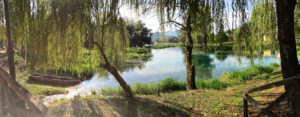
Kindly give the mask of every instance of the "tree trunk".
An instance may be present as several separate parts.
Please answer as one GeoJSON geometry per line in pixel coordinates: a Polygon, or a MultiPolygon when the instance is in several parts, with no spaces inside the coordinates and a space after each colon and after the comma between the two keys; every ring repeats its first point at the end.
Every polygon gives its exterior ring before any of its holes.
{"type": "Polygon", "coordinates": [[[14,53],[12,45],[11,37],[10,26],[9,14],[8,7],[8,1],[6,0],[4,0],[4,4],[5,16],[6,28],[6,32],[8,44],[7,54],[8,56],[8,62],[9,70],[10,74],[14,81],[16,80],[15,70],[14,57],[14,53]]]}
{"type": "Polygon", "coordinates": [[[124,95],[126,99],[131,100],[133,100],[134,99],[130,86],[128,85],[127,84],[123,78],[114,67],[113,67],[108,64],[107,64],[104,66],[102,67],[104,68],[112,74],[116,79],[120,85],[123,89],[125,93],[125,95],[124,95]]]}
{"type": "Polygon", "coordinates": [[[187,90],[191,90],[196,89],[195,80],[195,68],[193,64],[192,63],[192,57],[193,41],[191,35],[192,28],[191,26],[190,17],[188,14],[186,17],[186,29],[187,33],[186,46],[186,67],[187,73],[186,88],[187,90]]]}
{"type": "MultiPolygon", "coordinates": [[[[294,76],[300,73],[300,67],[297,58],[297,54],[295,38],[294,29],[294,13],[296,2],[296,0],[276,0],[276,7],[278,22],[278,37],[280,48],[280,54],[281,62],[282,74],[284,79],[294,76]]],[[[294,86],[294,92],[295,92],[291,98],[290,99],[290,103],[291,101],[293,111],[295,115],[295,116],[300,117],[300,100],[299,96],[300,90],[297,85],[295,88],[294,86]]],[[[285,86],[286,90],[290,88],[292,86],[285,86]]]]}

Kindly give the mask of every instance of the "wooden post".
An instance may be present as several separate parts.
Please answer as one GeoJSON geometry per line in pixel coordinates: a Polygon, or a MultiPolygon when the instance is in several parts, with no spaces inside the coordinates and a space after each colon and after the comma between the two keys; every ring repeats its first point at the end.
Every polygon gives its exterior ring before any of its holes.
{"type": "Polygon", "coordinates": [[[243,100],[244,106],[244,117],[248,117],[248,102],[245,96],[244,96],[243,100]]]}

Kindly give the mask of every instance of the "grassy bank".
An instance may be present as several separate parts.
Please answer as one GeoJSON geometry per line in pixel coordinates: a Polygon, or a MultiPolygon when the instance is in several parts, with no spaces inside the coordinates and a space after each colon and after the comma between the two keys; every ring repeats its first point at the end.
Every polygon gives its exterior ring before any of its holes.
{"type": "MultiPolygon", "coordinates": [[[[160,95],[157,93],[162,93],[167,92],[185,90],[186,88],[186,84],[185,82],[176,80],[172,78],[168,78],[166,79],[161,81],[157,83],[152,83],[148,84],[138,83],[134,84],[131,88],[133,92],[134,93],[140,95],[160,95]]],[[[214,79],[216,80],[207,81],[205,80],[196,80],[197,89],[209,89],[220,90],[225,89],[228,85],[227,83],[219,80],[214,79]]],[[[113,88],[109,87],[101,90],[101,95],[108,96],[121,96],[123,95],[123,91],[121,87],[113,88]]]]}
{"type": "MultiPolygon", "coordinates": [[[[244,70],[235,71],[227,73],[224,73],[225,78],[220,79],[206,80],[196,80],[196,85],[197,89],[216,90],[223,90],[230,86],[232,86],[248,80],[259,79],[268,79],[270,74],[276,69],[280,66],[276,63],[274,63],[267,66],[262,66],[260,65],[254,66],[244,70]]],[[[169,92],[174,91],[178,91],[185,90],[186,84],[185,82],[176,80],[176,79],[171,78],[167,78],[167,79],[161,81],[157,83],[144,84],[142,83],[137,83],[131,86],[133,93],[140,95],[159,95],[159,93],[169,92]]],[[[101,95],[108,96],[121,96],[123,95],[123,91],[121,87],[113,88],[109,87],[101,90],[101,95]]]]}
{"type": "Polygon", "coordinates": [[[30,92],[39,98],[43,98],[47,96],[58,94],[64,94],[68,93],[68,89],[67,91],[65,88],[54,86],[45,85],[41,84],[38,84],[27,82],[28,77],[27,77],[26,73],[22,72],[16,72],[17,74],[17,82],[21,84],[24,87],[30,92]]]}
{"type": "MultiPolygon", "coordinates": [[[[202,81],[197,81],[197,86],[198,90],[190,91],[188,92],[184,90],[185,86],[184,83],[170,78],[155,84],[137,84],[132,87],[136,94],[136,105],[133,106],[138,117],[142,117],[161,116],[159,117],[180,116],[202,116],[206,117],[219,116],[241,116],[243,111],[242,105],[243,103],[241,92],[247,89],[262,85],[282,79],[280,68],[275,64],[268,66],[255,66],[245,70],[241,70],[240,72],[251,71],[254,78],[249,79],[237,72],[226,73],[225,77],[220,80],[202,81]],[[220,89],[210,87],[209,83],[214,87],[219,83],[212,83],[214,82],[220,82],[228,84],[220,89]],[[160,95],[156,95],[158,92],[151,92],[154,90],[161,89],[160,95]],[[258,72],[256,71],[260,69],[264,70],[258,72]],[[269,74],[267,76],[263,74],[269,74]],[[272,72],[269,71],[270,68],[272,72]],[[207,83],[200,83],[205,82],[207,83]]],[[[57,115],[62,116],[72,116],[77,115],[86,116],[94,114],[100,116],[112,116],[121,117],[127,115],[129,106],[126,104],[126,100],[119,96],[109,97],[95,94],[85,97],[75,98],[70,100],[59,101],[47,106],[57,115]],[[81,111],[76,110],[80,107],[81,111]]],[[[281,87],[280,88],[267,90],[253,94],[252,96],[263,103],[265,103],[275,98],[266,94],[279,94],[283,92],[285,88],[281,87]]],[[[255,116],[255,112],[250,105],[250,116],[255,116]]],[[[115,92],[115,88],[114,91],[107,91],[107,93],[115,92]]]]}
{"type": "MultiPolygon", "coordinates": [[[[40,98],[43,98],[50,95],[59,94],[63,94],[68,92],[65,88],[53,86],[44,85],[42,84],[38,84],[27,82],[28,78],[28,72],[25,68],[25,62],[22,57],[18,56],[20,55],[15,54],[15,60],[16,66],[15,64],[16,70],[16,78],[17,82],[27,89],[30,92],[36,96],[40,98]]],[[[6,63],[7,59],[7,57],[5,53],[4,53],[5,55],[4,56],[0,56],[0,63],[6,63]]],[[[8,73],[8,65],[6,64],[1,64],[1,67],[5,69],[8,73]]],[[[2,53],[0,53],[0,54],[4,54],[2,53]]]]}
{"type": "Polygon", "coordinates": [[[151,50],[150,48],[135,47],[131,47],[126,49],[127,53],[127,58],[132,59],[139,58],[146,59],[152,57],[151,50]]]}
{"type": "Polygon", "coordinates": [[[174,45],[155,45],[150,47],[153,49],[162,49],[166,48],[175,47],[182,46],[180,44],[176,44],[174,45]]]}

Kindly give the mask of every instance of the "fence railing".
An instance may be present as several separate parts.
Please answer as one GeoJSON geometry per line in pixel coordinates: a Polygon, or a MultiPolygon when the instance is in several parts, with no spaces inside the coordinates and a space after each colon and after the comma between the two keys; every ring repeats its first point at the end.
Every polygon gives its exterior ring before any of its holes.
{"type": "Polygon", "coordinates": [[[261,116],[266,115],[270,117],[277,117],[277,115],[272,112],[271,109],[276,105],[280,103],[284,99],[293,94],[293,85],[300,84],[300,74],[283,80],[271,83],[257,87],[249,89],[250,90],[245,90],[243,93],[244,112],[244,117],[248,117],[248,102],[253,105],[255,109],[259,111],[258,117],[259,116],[261,116]],[[257,92],[273,88],[281,86],[283,86],[284,85],[292,85],[292,86],[267,106],[261,104],[252,97],[248,95],[251,93],[257,92]]]}
{"type": "Polygon", "coordinates": [[[17,82],[12,80],[10,76],[4,69],[0,67],[0,105],[3,107],[0,107],[2,109],[0,115],[0,116],[4,116],[25,117],[38,117],[51,116],[48,114],[48,110],[44,104],[40,102],[40,100],[17,82]]]}

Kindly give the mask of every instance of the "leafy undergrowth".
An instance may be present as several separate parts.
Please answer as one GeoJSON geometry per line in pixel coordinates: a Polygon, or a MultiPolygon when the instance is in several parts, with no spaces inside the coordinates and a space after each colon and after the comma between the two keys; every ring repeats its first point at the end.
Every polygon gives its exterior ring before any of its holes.
{"type": "MultiPolygon", "coordinates": [[[[187,91],[182,90],[169,92],[162,92],[151,95],[140,94],[136,95],[137,100],[135,105],[129,104],[120,96],[113,97],[109,97],[102,95],[90,95],[90,96],[55,102],[48,106],[53,113],[58,116],[73,116],[77,115],[84,116],[89,116],[93,115],[100,116],[113,116],[120,117],[135,114],[140,117],[148,117],[157,116],[161,117],[178,116],[205,116],[209,117],[220,116],[242,116],[243,112],[243,101],[242,92],[247,89],[259,86],[276,81],[281,80],[282,76],[279,67],[272,67],[272,72],[268,73],[268,77],[266,79],[265,73],[260,73],[254,76],[252,80],[239,81],[239,83],[230,84],[227,88],[220,90],[207,89],[203,88],[199,88],[199,84],[197,84],[199,90],[187,91]]],[[[252,94],[250,95],[252,96],[261,103],[266,104],[272,101],[285,91],[283,87],[276,88],[267,90],[252,94]]],[[[278,113],[285,113],[287,112],[284,106],[277,106],[273,112],[278,113]]],[[[252,106],[249,106],[250,116],[255,116],[257,113],[252,106]]],[[[164,81],[172,84],[176,84],[175,81],[183,87],[184,85],[170,78],[169,81],[164,81]]],[[[143,86],[133,86],[133,91],[135,87],[141,88],[143,86]]],[[[213,80],[210,82],[215,82],[218,80],[213,80]]],[[[176,89],[182,89],[176,86],[176,89]]],[[[142,89],[144,90],[148,88],[142,89]]]]}

